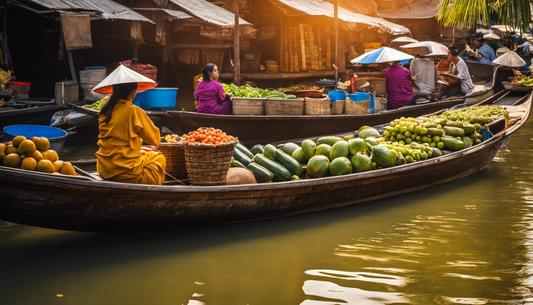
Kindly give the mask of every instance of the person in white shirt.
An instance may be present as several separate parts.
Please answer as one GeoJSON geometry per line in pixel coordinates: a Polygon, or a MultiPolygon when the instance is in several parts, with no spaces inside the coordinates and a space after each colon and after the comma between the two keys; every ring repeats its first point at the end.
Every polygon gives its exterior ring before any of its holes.
{"type": "Polygon", "coordinates": [[[414,58],[410,65],[410,69],[412,77],[416,80],[416,87],[418,87],[414,92],[416,96],[426,96],[436,92],[437,90],[438,72],[436,67],[432,60],[426,57],[417,54],[415,60],[414,58]]]}
{"type": "Polygon", "coordinates": [[[445,73],[440,75],[444,83],[440,86],[435,98],[438,102],[444,95],[449,96],[457,95],[461,93],[466,95],[474,88],[468,68],[466,64],[463,59],[458,56],[459,53],[456,47],[452,45],[448,47],[448,59],[454,66],[451,73],[445,73]]]}

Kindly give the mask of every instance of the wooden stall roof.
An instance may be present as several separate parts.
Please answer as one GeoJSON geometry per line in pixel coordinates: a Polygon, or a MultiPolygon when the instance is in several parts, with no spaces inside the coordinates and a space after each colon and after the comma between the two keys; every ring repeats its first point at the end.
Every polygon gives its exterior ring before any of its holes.
{"type": "MultiPolygon", "coordinates": [[[[184,11],[189,14],[205,22],[224,28],[233,28],[235,24],[235,16],[233,13],[206,0],[170,0],[169,2],[177,6],[184,11]]],[[[248,22],[241,18],[239,18],[239,26],[245,26],[252,27],[252,24],[248,22]]]]}
{"type": "MultiPolygon", "coordinates": [[[[110,20],[128,20],[146,22],[154,24],[154,22],[129,8],[113,1],[109,0],[100,0],[96,1],[82,0],[27,0],[30,2],[49,9],[56,12],[63,12],[84,14],[88,14],[94,17],[110,20]]],[[[27,6],[18,1],[8,1],[14,4],[27,8],[27,6]]]]}
{"type": "Polygon", "coordinates": [[[407,0],[405,6],[399,9],[386,10],[378,11],[378,15],[383,18],[394,19],[426,19],[433,18],[437,15],[438,11],[438,6],[442,0],[407,0]]]}
{"type": "MultiPolygon", "coordinates": [[[[350,29],[355,28],[355,25],[362,24],[372,28],[376,28],[380,31],[388,32],[394,35],[411,33],[408,28],[385,20],[377,17],[372,17],[349,11],[339,6],[338,11],[338,18],[346,23],[350,29]]],[[[268,0],[278,7],[285,6],[308,15],[317,16],[324,16],[334,18],[334,4],[322,0],[268,0]]]]}

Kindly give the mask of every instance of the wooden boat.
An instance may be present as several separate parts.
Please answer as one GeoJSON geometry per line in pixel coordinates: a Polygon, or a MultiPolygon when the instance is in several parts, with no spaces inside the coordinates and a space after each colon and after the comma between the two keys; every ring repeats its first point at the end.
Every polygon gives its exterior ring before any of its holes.
{"type": "Polygon", "coordinates": [[[493,75],[496,65],[492,64],[487,64],[465,60],[464,60],[468,68],[471,75],[478,78],[491,78],[493,75]]]}
{"type": "Polygon", "coordinates": [[[268,143],[282,140],[320,135],[332,134],[350,130],[356,130],[365,125],[373,126],[389,122],[399,117],[418,116],[454,106],[463,103],[465,99],[455,99],[436,103],[430,103],[405,107],[376,114],[356,115],[322,115],[316,116],[308,115],[274,116],[232,115],[217,115],[183,111],[168,111],[167,115],[180,129],[187,132],[202,127],[213,127],[221,129],[230,134],[237,136],[244,145],[249,145],[257,143],[268,143]]]}
{"type": "Polygon", "coordinates": [[[341,176],[274,183],[227,186],[200,186],[168,185],[156,186],[100,181],[90,177],[78,177],[48,174],[0,166],[0,219],[28,225],[67,230],[106,232],[150,230],[247,222],[301,214],[336,208],[407,193],[463,178],[484,169],[491,163],[499,149],[506,146],[512,133],[521,127],[529,116],[531,105],[531,94],[509,109],[514,123],[506,127],[503,118],[490,125],[493,137],[475,146],[440,157],[389,168],[341,176]]]}
{"type": "Polygon", "coordinates": [[[502,80],[502,84],[506,90],[516,91],[523,92],[529,92],[533,91],[533,87],[520,86],[512,84],[511,82],[503,81],[502,80]]]}

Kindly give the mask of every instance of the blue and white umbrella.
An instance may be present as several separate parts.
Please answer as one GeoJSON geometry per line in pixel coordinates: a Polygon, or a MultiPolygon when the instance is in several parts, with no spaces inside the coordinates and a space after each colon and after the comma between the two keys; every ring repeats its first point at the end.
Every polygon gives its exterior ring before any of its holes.
{"type": "Polygon", "coordinates": [[[383,47],[378,49],[368,52],[356,58],[351,60],[351,64],[367,64],[384,63],[388,62],[401,61],[403,65],[413,58],[415,57],[406,53],[387,47],[383,47]]]}

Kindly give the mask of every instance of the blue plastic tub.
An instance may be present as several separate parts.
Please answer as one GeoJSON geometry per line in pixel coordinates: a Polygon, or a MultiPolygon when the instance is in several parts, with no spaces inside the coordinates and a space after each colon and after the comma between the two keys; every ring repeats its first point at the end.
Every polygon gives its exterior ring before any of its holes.
{"type": "Polygon", "coordinates": [[[59,153],[65,142],[67,136],[67,132],[61,129],[53,127],[41,125],[10,125],[3,128],[5,138],[7,141],[11,141],[17,136],[21,135],[27,138],[38,137],[45,137],[49,139],[50,145],[50,149],[55,151],[59,153]]]}
{"type": "Polygon", "coordinates": [[[352,94],[348,94],[348,98],[353,101],[355,102],[360,101],[364,101],[369,100],[371,99],[371,95],[369,93],[361,92],[356,92],[352,94]]]}
{"type": "Polygon", "coordinates": [[[154,88],[137,94],[136,98],[132,102],[136,105],[144,109],[175,110],[176,97],[178,88],[154,88]]]}
{"type": "Polygon", "coordinates": [[[328,95],[331,101],[338,101],[345,100],[346,98],[346,92],[342,91],[330,91],[329,90],[328,95]]]}

